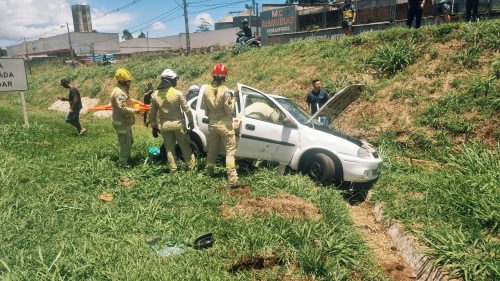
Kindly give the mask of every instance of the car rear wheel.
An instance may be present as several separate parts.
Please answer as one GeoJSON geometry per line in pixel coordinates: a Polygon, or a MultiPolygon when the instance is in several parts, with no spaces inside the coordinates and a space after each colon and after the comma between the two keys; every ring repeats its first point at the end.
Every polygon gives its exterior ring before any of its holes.
{"type": "Polygon", "coordinates": [[[311,179],[318,183],[326,185],[334,181],[335,173],[335,164],[332,158],[327,155],[323,153],[318,153],[314,155],[314,156],[311,162],[309,163],[307,171],[308,174],[311,179]]]}

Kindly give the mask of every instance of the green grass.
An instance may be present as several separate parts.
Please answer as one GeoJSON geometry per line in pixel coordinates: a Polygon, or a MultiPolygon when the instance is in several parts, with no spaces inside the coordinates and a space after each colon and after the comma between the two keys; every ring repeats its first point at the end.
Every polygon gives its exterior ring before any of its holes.
{"type": "Polygon", "coordinates": [[[414,166],[393,160],[391,145],[385,146],[386,158],[384,175],[379,182],[379,187],[374,194],[374,200],[384,203],[388,217],[402,221],[406,229],[415,235],[429,247],[429,254],[435,257],[435,262],[451,272],[452,276],[461,276],[468,280],[498,280],[500,276],[499,267],[500,244],[498,238],[500,227],[500,162],[499,158],[500,146],[491,152],[476,144],[469,144],[462,147],[462,151],[458,153],[447,153],[442,167],[429,169],[414,166]]]}
{"type": "Polygon", "coordinates": [[[308,178],[301,176],[276,177],[273,170],[263,170],[247,173],[242,169],[243,180],[250,182],[253,191],[250,197],[272,197],[281,192],[287,192],[313,202],[321,211],[322,218],[317,221],[302,219],[289,219],[274,215],[264,216],[224,218],[218,208],[223,204],[234,207],[243,197],[231,196],[222,188],[224,180],[204,176],[202,162],[195,171],[169,174],[164,166],[147,161],[147,147],[159,144],[146,129],[134,128],[133,167],[125,170],[116,168],[117,142],[109,120],[83,118],[82,122],[89,131],[85,137],[74,136],[73,128],[63,122],[63,114],[47,113],[34,109],[30,110],[31,125],[25,129],[21,124],[20,114],[2,102],[0,108],[2,119],[0,126],[0,191],[2,195],[0,201],[0,280],[43,280],[47,279],[88,280],[273,280],[312,277],[322,280],[382,280],[381,270],[374,265],[370,252],[350,220],[346,206],[339,191],[331,188],[317,188],[308,178]],[[159,240],[158,245],[189,245],[198,235],[213,231],[215,239],[214,247],[204,250],[187,249],[184,253],[169,257],[158,257],[146,242],[155,239],[159,240]],[[245,257],[272,255],[282,258],[284,264],[263,270],[228,272],[231,267],[245,257]],[[102,203],[98,198],[103,191],[113,194],[113,202],[102,203]],[[120,184],[120,176],[137,181],[133,187],[126,188],[120,184]]]}

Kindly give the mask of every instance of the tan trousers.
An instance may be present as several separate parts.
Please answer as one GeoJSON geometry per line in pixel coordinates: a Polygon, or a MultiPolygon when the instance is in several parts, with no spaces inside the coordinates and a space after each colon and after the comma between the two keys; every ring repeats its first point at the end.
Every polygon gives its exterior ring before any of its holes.
{"type": "Polygon", "coordinates": [[[194,168],[195,160],[194,155],[190,146],[190,139],[189,135],[182,131],[170,131],[172,132],[160,131],[163,137],[166,150],[167,154],[167,161],[170,171],[176,171],[177,167],[174,154],[175,154],[175,149],[176,143],[179,144],[182,153],[182,157],[183,157],[186,164],[190,169],[194,168]]]}
{"type": "Polygon", "coordinates": [[[130,156],[131,148],[133,143],[133,139],[131,127],[115,126],[114,126],[117,136],[120,148],[119,151],[119,157],[118,164],[121,165],[127,165],[127,162],[130,156]]]}
{"type": "Polygon", "coordinates": [[[217,157],[220,144],[223,143],[226,150],[226,164],[227,174],[229,182],[234,182],[238,181],[238,178],[235,163],[236,141],[235,133],[231,125],[227,126],[223,124],[209,124],[209,132],[207,142],[208,150],[207,157],[206,170],[208,174],[213,174],[214,169],[217,157]]]}

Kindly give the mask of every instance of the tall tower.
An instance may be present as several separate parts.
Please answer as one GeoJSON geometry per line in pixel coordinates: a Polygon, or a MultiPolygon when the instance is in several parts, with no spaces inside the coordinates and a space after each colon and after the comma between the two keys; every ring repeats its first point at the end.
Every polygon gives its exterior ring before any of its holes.
{"type": "Polygon", "coordinates": [[[72,11],[73,20],[74,28],[74,32],[92,32],[92,24],[91,19],[90,6],[88,5],[74,5],[71,7],[72,11]]]}

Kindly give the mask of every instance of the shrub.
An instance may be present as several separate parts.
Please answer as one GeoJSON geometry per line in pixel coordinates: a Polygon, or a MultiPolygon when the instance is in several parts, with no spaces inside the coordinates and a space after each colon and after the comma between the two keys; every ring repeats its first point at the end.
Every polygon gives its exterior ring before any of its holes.
{"type": "Polygon", "coordinates": [[[377,71],[380,76],[391,76],[403,69],[414,62],[417,56],[417,53],[413,44],[405,42],[399,41],[400,42],[386,44],[381,47],[377,48],[367,59],[367,64],[377,71]]]}

